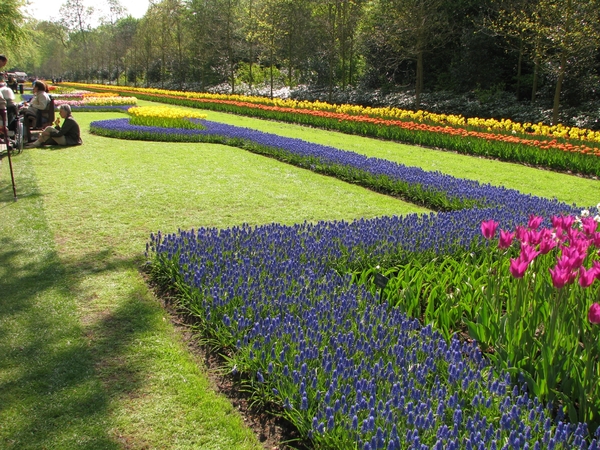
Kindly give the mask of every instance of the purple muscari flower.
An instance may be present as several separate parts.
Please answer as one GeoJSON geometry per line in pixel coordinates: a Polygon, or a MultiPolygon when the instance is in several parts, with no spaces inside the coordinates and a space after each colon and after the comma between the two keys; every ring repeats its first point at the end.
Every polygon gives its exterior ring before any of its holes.
{"type": "MultiPolygon", "coordinates": [[[[471,410],[468,394],[458,392],[463,381],[478,392],[477,409],[481,409],[484,397],[488,406],[498,405],[508,428],[526,432],[521,422],[531,408],[519,408],[513,421],[512,406],[524,400],[508,391],[508,374],[488,375],[487,364],[475,344],[467,346],[452,338],[448,343],[430,327],[421,327],[416,320],[406,318],[399,310],[379,303],[362,287],[352,283],[330,267],[343,256],[350,264],[361,263],[364,254],[377,260],[403,248],[407,253],[432,252],[437,255],[470,248],[482,240],[478,225],[492,217],[510,230],[534,213],[546,217],[573,213],[571,208],[561,203],[522,195],[517,192],[460,180],[338,150],[209,122],[202,133],[250,140],[318,159],[317,165],[333,163],[424,185],[479,207],[427,215],[299,224],[291,226],[273,224],[254,227],[243,225],[226,229],[205,228],[151,237],[150,253],[180,265],[180,280],[199,292],[198,312],[205,314],[207,324],[226,316],[238,324],[231,332],[240,349],[265,357],[256,361],[252,353],[249,363],[262,370],[266,361],[270,375],[267,381],[293,383],[302,389],[287,401],[288,405],[308,410],[308,398],[316,398],[312,433],[322,433],[333,417],[337,430],[351,432],[358,443],[371,446],[374,431],[380,426],[389,446],[392,441],[400,446],[394,417],[410,417],[424,427],[435,427],[434,410],[439,417],[440,429],[426,432],[413,449],[442,440],[448,448],[460,448],[461,440],[468,437],[475,446],[485,429],[486,442],[506,440],[508,433],[495,421],[486,428],[471,410]],[[291,368],[272,364],[277,355],[282,363],[293,354],[295,365],[291,368]],[[450,428],[442,424],[447,411],[454,411],[456,423],[450,428]],[[285,355],[274,353],[275,342],[285,342],[285,355]],[[437,367],[448,367],[448,382],[437,367]],[[336,403],[321,402],[321,393],[336,403]],[[319,382],[309,367],[318,368],[319,382]],[[473,429],[473,434],[466,434],[466,423],[473,429]],[[367,417],[359,428],[359,418],[367,417]]],[[[559,436],[571,436],[572,432],[565,428],[559,436]]],[[[413,433],[406,443],[413,443],[413,433]]]]}
{"type": "Polygon", "coordinates": [[[318,426],[317,431],[320,433],[318,434],[323,434],[325,430],[325,426],[323,422],[320,422],[318,426]]]}
{"type": "Polygon", "coordinates": [[[327,422],[327,430],[331,431],[335,427],[334,416],[332,415],[328,417],[327,422]]]}

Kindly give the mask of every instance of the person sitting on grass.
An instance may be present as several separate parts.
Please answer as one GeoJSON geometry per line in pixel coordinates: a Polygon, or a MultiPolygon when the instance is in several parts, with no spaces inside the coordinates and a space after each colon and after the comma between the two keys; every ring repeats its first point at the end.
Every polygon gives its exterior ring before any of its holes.
{"type": "Polygon", "coordinates": [[[59,118],[57,118],[54,123],[54,127],[49,126],[44,129],[36,141],[26,145],[27,148],[38,147],[45,144],[50,145],[70,146],[81,145],[82,141],[80,135],[80,128],[78,124],[71,115],[71,108],[68,104],[64,104],[59,107],[59,114],[64,120],[64,121],[61,127],[59,118]]]}

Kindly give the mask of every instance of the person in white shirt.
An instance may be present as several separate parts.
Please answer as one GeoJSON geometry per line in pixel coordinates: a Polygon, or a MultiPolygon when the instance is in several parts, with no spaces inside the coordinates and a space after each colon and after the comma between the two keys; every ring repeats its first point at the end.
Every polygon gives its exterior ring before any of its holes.
{"type": "Polygon", "coordinates": [[[6,108],[7,114],[7,126],[11,125],[18,112],[17,107],[15,101],[15,96],[13,90],[9,87],[6,84],[3,80],[0,80],[0,109],[6,108]]]}
{"type": "Polygon", "coordinates": [[[47,87],[45,83],[41,81],[36,80],[33,85],[33,96],[30,102],[25,102],[22,106],[26,106],[25,115],[31,114],[29,115],[37,116],[37,111],[46,109],[48,105],[51,100],[47,92],[47,87]]]}
{"type": "Polygon", "coordinates": [[[24,115],[24,125],[26,141],[27,142],[31,140],[31,135],[30,130],[36,126],[39,112],[46,109],[51,100],[47,92],[47,87],[44,82],[37,80],[33,83],[33,96],[30,102],[25,102],[18,113],[24,115]]]}

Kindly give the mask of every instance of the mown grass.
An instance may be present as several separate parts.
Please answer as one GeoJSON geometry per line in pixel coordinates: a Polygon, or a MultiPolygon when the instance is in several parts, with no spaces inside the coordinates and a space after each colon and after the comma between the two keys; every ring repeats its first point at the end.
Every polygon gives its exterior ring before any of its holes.
{"type": "MultiPolygon", "coordinates": [[[[600,200],[600,182],[595,179],[579,177],[564,173],[559,173],[496,160],[474,157],[451,152],[402,144],[393,142],[362,137],[279,122],[275,122],[215,112],[206,110],[207,119],[300,139],[351,151],[369,156],[397,162],[404,165],[420,167],[429,171],[437,171],[460,178],[471,179],[484,183],[516,189],[524,193],[549,198],[556,198],[561,201],[585,207],[596,205],[600,200]]],[[[138,100],[139,105],[149,105],[154,103],[138,100]]]]}
{"type": "MultiPolygon", "coordinates": [[[[0,448],[93,448],[182,448],[247,449],[263,447],[227,400],[213,392],[201,362],[191,356],[140,272],[145,242],[152,231],[203,226],[225,227],[246,222],[251,224],[346,219],[424,211],[411,205],[237,149],[216,145],[155,143],[111,140],[84,133],[82,147],[58,149],[30,149],[13,159],[19,200],[13,203],[7,161],[2,162],[0,178],[0,362],[0,448]]],[[[118,115],[103,113],[81,113],[76,116],[85,131],[90,121],[118,115]]]]}
{"type": "MultiPolygon", "coordinates": [[[[253,224],[345,219],[424,211],[406,203],[233,148],[202,144],[171,144],[112,140],[87,134],[89,121],[121,116],[116,113],[78,113],[76,117],[84,129],[84,146],[64,149],[31,149],[14,158],[19,201],[13,202],[6,159],[1,162],[0,175],[0,448],[237,448],[261,448],[261,444],[227,401],[213,392],[201,362],[192,357],[139,271],[145,243],[150,232],[167,232],[201,226],[227,227],[245,222],[253,224]]],[[[291,125],[208,112],[210,119],[316,142],[494,184],[581,205],[597,204],[600,188],[597,181],[454,154],[291,125]]]]}

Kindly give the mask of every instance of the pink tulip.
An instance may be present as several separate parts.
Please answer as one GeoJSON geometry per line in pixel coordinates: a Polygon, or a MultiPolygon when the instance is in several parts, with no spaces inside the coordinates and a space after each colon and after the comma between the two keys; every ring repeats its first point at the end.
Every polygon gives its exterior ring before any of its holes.
{"type": "Polygon", "coordinates": [[[570,216],[553,216],[551,219],[552,226],[555,228],[555,231],[558,236],[562,235],[564,231],[565,231],[571,227],[574,219],[570,216]]]}
{"type": "MultiPolygon", "coordinates": [[[[571,282],[573,272],[568,270],[565,268],[558,265],[553,269],[549,269],[551,275],[553,286],[559,289],[563,287],[571,282]]],[[[576,271],[575,274],[576,277],[576,271]]]]}
{"type": "Polygon", "coordinates": [[[515,233],[513,232],[508,231],[500,230],[500,235],[499,239],[498,246],[501,249],[505,249],[510,247],[512,243],[515,233]]]}
{"type": "Polygon", "coordinates": [[[559,228],[563,229],[563,217],[561,216],[552,216],[551,218],[551,222],[553,227],[558,229],[559,228]]]}
{"type": "Polygon", "coordinates": [[[569,241],[573,243],[574,242],[582,240],[585,240],[586,238],[585,234],[579,230],[575,228],[571,228],[567,230],[567,236],[569,241]]]}
{"type": "Polygon", "coordinates": [[[575,221],[575,217],[571,216],[563,216],[563,227],[566,229],[570,229],[575,221]]]}
{"type": "Polygon", "coordinates": [[[588,236],[593,236],[597,229],[598,225],[595,220],[591,217],[585,217],[581,219],[583,232],[588,236]]]}
{"type": "Polygon", "coordinates": [[[557,241],[551,238],[543,238],[540,243],[539,250],[541,254],[546,254],[548,253],[557,246],[557,241]]]}
{"type": "Polygon", "coordinates": [[[490,221],[483,221],[481,224],[481,229],[483,236],[487,239],[492,239],[494,236],[499,223],[492,220],[488,220],[490,221]]]}
{"type": "Polygon", "coordinates": [[[540,252],[536,250],[535,246],[527,244],[522,244],[521,249],[521,253],[519,257],[522,260],[527,262],[527,264],[531,263],[539,254],[540,252]]]}
{"type": "Polygon", "coordinates": [[[543,217],[538,216],[530,215],[528,223],[528,228],[532,230],[537,230],[543,221],[543,217]]]}
{"type": "Polygon", "coordinates": [[[543,234],[541,231],[537,231],[537,230],[532,229],[527,231],[527,242],[528,242],[533,245],[536,245],[540,243],[542,239],[543,234]]]}
{"type": "Polygon", "coordinates": [[[596,260],[592,262],[593,268],[595,268],[596,272],[595,278],[600,279],[600,261],[596,260]]]}
{"type": "Polygon", "coordinates": [[[523,278],[525,272],[530,262],[523,260],[519,257],[520,258],[510,258],[510,264],[509,269],[512,275],[516,278],[523,278]]]}
{"type": "Polygon", "coordinates": [[[561,256],[559,259],[559,263],[564,267],[568,267],[572,270],[576,270],[582,265],[585,258],[587,254],[587,248],[583,251],[576,246],[572,247],[561,247],[561,256]]]}
{"type": "Polygon", "coordinates": [[[579,285],[583,288],[587,288],[593,283],[595,279],[597,274],[597,270],[595,266],[589,269],[584,268],[582,265],[579,269],[579,285]]]}
{"type": "Polygon", "coordinates": [[[523,242],[528,242],[528,231],[525,227],[518,225],[515,230],[515,235],[518,241],[523,242]]]}
{"type": "Polygon", "coordinates": [[[590,308],[588,314],[588,319],[590,323],[595,324],[600,324],[600,304],[597,303],[593,303],[590,308]]]}

